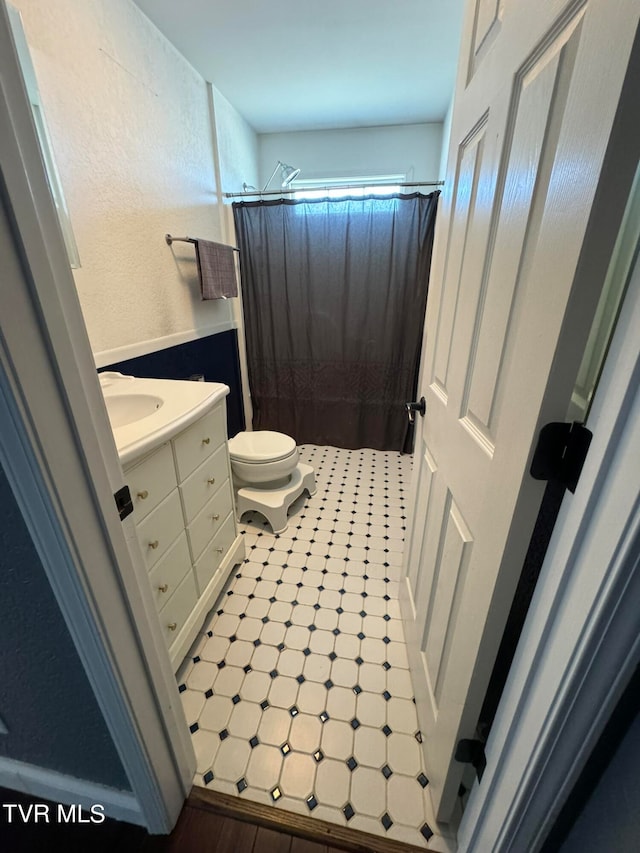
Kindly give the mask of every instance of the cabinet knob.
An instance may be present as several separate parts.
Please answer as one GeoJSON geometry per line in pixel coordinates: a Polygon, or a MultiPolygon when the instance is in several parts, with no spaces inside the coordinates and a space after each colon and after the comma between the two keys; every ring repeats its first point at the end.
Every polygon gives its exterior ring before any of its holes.
{"type": "Polygon", "coordinates": [[[210,485],[213,485],[215,482],[215,478],[213,477],[207,479],[207,483],[210,485]]]}
{"type": "Polygon", "coordinates": [[[210,439],[211,438],[207,437],[203,439],[202,438],[202,443],[207,445],[210,443],[210,439]]]}
{"type": "Polygon", "coordinates": [[[176,622],[172,622],[167,625],[168,630],[173,631],[175,631],[177,627],[177,623],[176,622]]]}
{"type": "Polygon", "coordinates": [[[218,548],[213,549],[219,553],[223,553],[224,549],[225,548],[220,547],[216,547],[218,548]]]}
{"type": "Polygon", "coordinates": [[[142,500],[146,499],[147,498],[149,494],[147,490],[144,490],[137,492],[137,497],[142,500]]]}
{"type": "Polygon", "coordinates": [[[219,520],[220,517],[219,514],[216,513],[211,516],[212,520],[216,521],[219,520]]]}
{"type": "Polygon", "coordinates": [[[162,593],[166,593],[168,590],[168,584],[163,584],[158,586],[158,590],[162,593]]]}
{"type": "Polygon", "coordinates": [[[159,540],[155,540],[153,541],[148,543],[148,547],[151,549],[157,549],[159,544],[159,540]]]}

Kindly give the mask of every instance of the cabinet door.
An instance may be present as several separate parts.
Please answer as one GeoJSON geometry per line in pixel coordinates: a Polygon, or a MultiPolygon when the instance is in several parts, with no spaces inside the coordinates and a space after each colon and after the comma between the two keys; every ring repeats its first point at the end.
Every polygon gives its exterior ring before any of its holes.
{"type": "Polygon", "coordinates": [[[166,553],[154,566],[149,573],[149,578],[156,606],[159,612],[168,603],[187,573],[192,572],[192,563],[186,535],[184,530],[166,553]]]}
{"type": "Polygon", "coordinates": [[[227,481],[228,477],[227,457],[226,444],[223,444],[212,454],[180,485],[180,489],[186,522],[191,522],[206,503],[227,481]]]}
{"type": "Polygon", "coordinates": [[[178,490],[174,489],[153,512],[147,515],[137,528],[138,536],[148,570],[152,567],[173,543],[184,528],[184,520],[178,490]]]}
{"type": "Polygon", "coordinates": [[[195,569],[198,588],[200,595],[204,593],[235,540],[235,527],[233,515],[231,512],[223,523],[218,533],[196,562],[195,569]]]}
{"type": "Polygon", "coordinates": [[[125,478],[130,490],[134,507],[134,519],[137,524],[151,512],[176,486],[176,477],[171,446],[167,443],[149,455],[142,461],[125,471],[125,478]]]}
{"type": "Polygon", "coordinates": [[[224,405],[219,405],[209,413],[198,420],[173,440],[176,465],[179,482],[183,482],[211,453],[225,442],[226,436],[226,426],[224,422],[224,405]]]}

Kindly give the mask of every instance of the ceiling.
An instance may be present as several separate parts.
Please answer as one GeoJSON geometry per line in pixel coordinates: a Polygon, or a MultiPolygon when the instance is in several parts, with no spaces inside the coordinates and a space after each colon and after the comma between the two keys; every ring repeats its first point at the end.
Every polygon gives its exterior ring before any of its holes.
{"type": "Polygon", "coordinates": [[[259,133],[441,121],[444,117],[454,88],[463,0],[291,0],[134,0],[142,10],[190,62],[206,80],[211,81],[259,133]]]}

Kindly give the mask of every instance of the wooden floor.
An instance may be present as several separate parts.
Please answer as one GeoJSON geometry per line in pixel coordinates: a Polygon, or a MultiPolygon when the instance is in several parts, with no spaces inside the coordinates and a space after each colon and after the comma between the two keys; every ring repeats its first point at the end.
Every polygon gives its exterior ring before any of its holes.
{"type": "MultiPolygon", "coordinates": [[[[7,810],[0,807],[0,852],[5,853],[59,853],[181,853],[339,853],[343,851],[354,853],[429,853],[421,849],[388,839],[359,832],[307,817],[303,817],[203,789],[194,788],[170,836],[151,836],[142,828],[108,819],[104,823],[76,825],[62,824],[7,823],[7,810]]],[[[31,803],[44,802],[0,787],[0,803],[20,803],[25,807],[31,803]]]]}

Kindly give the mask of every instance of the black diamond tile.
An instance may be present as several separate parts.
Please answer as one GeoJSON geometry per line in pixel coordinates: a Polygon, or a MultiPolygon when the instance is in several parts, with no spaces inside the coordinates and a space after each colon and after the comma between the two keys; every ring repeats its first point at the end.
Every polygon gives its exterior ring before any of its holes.
{"type": "Polygon", "coordinates": [[[208,632],[207,630],[207,635],[209,638],[213,637],[213,631],[209,630],[208,632]]]}
{"type": "Polygon", "coordinates": [[[188,689],[187,688],[186,684],[181,684],[178,686],[179,692],[180,693],[184,692],[188,689]]]}
{"type": "Polygon", "coordinates": [[[303,654],[304,656],[308,656],[312,653],[311,652],[310,648],[306,647],[308,648],[303,649],[303,654]]]}
{"type": "Polygon", "coordinates": [[[327,679],[324,683],[324,685],[327,689],[331,689],[334,685],[331,679],[327,679]]]}
{"type": "Polygon", "coordinates": [[[296,705],[292,705],[289,709],[289,713],[291,717],[295,717],[299,714],[299,710],[296,705]]]}
{"type": "Polygon", "coordinates": [[[213,695],[213,691],[210,687],[204,694],[206,699],[211,698],[213,695]]]}
{"type": "Polygon", "coordinates": [[[383,774],[386,779],[389,779],[392,774],[392,770],[390,768],[386,763],[381,769],[382,774],[383,774]]]}
{"type": "Polygon", "coordinates": [[[389,637],[387,636],[386,636],[382,638],[384,643],[388,645],[391,641],[389,637]]]}
{"type": "Polygon", "coordinates": [[[381,819],[381,823],[387,832],[392,826],[393,822],[388,814],[389,813],[385,813],[381,819]]]}
{"type": "Polygon", "coordinates": [[[223,669],[226,665],[225,661],[223,660],[219,662],[218,661],[217,668],[219,669],[223,669]]]}
{"type": "Polygon", "coordinates": [[[284,651],[286,647],[284,643],[282,642],[278,644],[277,648],[280,652],[284,651]]]}
{"type": "Polygon", "coordinates": [[[337,613],[339,614],[343,614],[344,612],[343,608],[342,607],[338,607],[336,610],[337,613]]]}
{"type": "Polygon", "coordinates": [[[264,711],[269,707],[270,707],[270,703],[265,699],[260,704],[261,709],[264,711]]]}
{"type": "Polygon", "coordinates": [[[384,620],[388,622],[391,618],[389,614],[385,614],[383,617],[384,620]]]}
{"type": "Polygon", "coordinates": [[[392,698],[391,695],[388,690],[385,690],[382,694],[383,698],[387,701],[388,701],[392,698]]]}
{"type": "Polygon", "coordinates": [[[224,729],[219,732],[219,737],[221,741],[224,741],[229,735],[228,730],[224,729]]]}
{"type": "Polygon", "coordinates": [[[308,626],[308,630],[312,632],[316,630],[316,628],[315,624],[311,624],[308,626]]]}
{"type": "Polygon", "coordinates": [[[229,637],[229,642],[232,643],[236,642],[237,641],[237,637],[235,634],[229,637]]]}
{"type": "Polygon", "coordinates": [[[194,664],[198,663],[201,659],[200,656],[197,655],[192,658],[194,664]]]}
{"type": "Polygon", "coordinates": [[[196,722],[189,726],[189,729],[192,734],[199,730],[199,726],[197,722],[196,722]]]}
{"type": "Polygon", "coordinates": [[[349,770],[352,772],[357,768],[358,764],[358,763],[355,758],[355,757],[352,756],[346,760],[346,764],[349,770]]]}
{"type": "Polygon", "coordinates": [[[324,756],[324,755],[321,750],[317,749],[313,754],[313,757],[317,764],[323,760],[324,756]]]}
{"type": "Polygon", "coordinates": [[[389,726],[385,724],[385,725],[382,729],[382,731],[385,735],[387,738],[392,732],[392,731],[389,726]]]}
{"type": "Polygon", "coordinates": [[[426,841],[429,841],[433,834],[432,830],[426,822],[420,829],[420,832],[426,841]]]}
{"type": "Polygon", "coordinates": [[[278,672],[276,669],[272,669],[269,673],[270,678],[274,679],[275,678],[278,676],[278,672]]]}
{"type": "Polygon", "coordinates": [[[317,611],[321,609],[321,605],[320,605],[317,603],[316,602],[313,606],[313,609],[317,611]]]}
{"type": "Polygon", "coordinates": [[[337,656],[337,655],[334,651],[330,652],[328,656],[331,661],[332,661],[336,660],[337,656]]]}
{"type": "Polygon", "coordinates": [[[242,668],[246,675],[252,671],[252,667],[248,664],[244,667],[242,668]]]}
{"type": "Polygon", "coordinates": [[[338,628],[334,628],[332,632],[335,636],[337,636],[341,633],[339,629],[338,628]]]}
{"type": "Polygon", "coordinates": [[[281,745],[280,750],[283,756],[287,755],[291,752],[291,748],[288,742],[286,742],[281,745]]]}
{"type": "Polygon", "coordinates": [[[315,809],[318,804],[317,800],[316,800],[315,796],[311,795],[311,796],[307,798],[306,803],[310,811],[314,811],[312,810],[315,809]]]}
{"type": "Polygon", "coordinates": [[[429,781],[425,774],[421,772],[417,777],[417,780],[421,787],[425,789],[429,782],[429,781]]]}
{"type": "Polygon", "coordinates": [[[322,723],[325,723],[330,719],[329,715],[326,710],[324,711],[323,711],[319,714],[319,718],[322,723]]]}
{"type": "Polygon", "coordinates": [[[306,680],[304,676],[305,675],[300,674],[300,675],[296,677],[296,680],[300,685],[304,683],[306,680]]]}
{"type": "Polygon", "coordinates": [[[359,632],[357,635],[357,636],[360,640],[364,640],[365,639],[365,635],[363,632],[359,632]]]}
{"type": "Polygon", "coordinates": [[[350,722],[352,729],[357,730],[360,726],[361,725],[359,721],[355,716],[350,722]]]}
{"type": "Polygon", "coordinates": [[[247,781],[243,778],[241,778],[236,784],[237,789],[238,793],[242,793],[248,786],[248,785],[247,781]]]}
{"type": "MultiPolygon", "coordinates": [[[[361,610],[359,614],[362,618],[366,617],[367,613],[363,610],[361,610]]],[[[364,634],[361,635],[359,634],[360,639],[364,639],[364,634]]]]}
{"type": "Polygon", "coordinates": [[[348,822],[355,815],[355,811],[350,803],[347,803],[342,810],[345,817],[348,822]]]}
{"type": "MultiPolygon", "coordinates": [[[[270,620],[268,616],[264,616],[261,620],[263,624],[267,624],[270,620]]],[[[275,599],[274,600],[275,602],[275,599]]]]}
{"type": "Polygon", "coordinates": [[[260,639],[258,638],[259,639],[255,639],[253,642],[254,647],[257,647],[261,645],[262,643],[260,639]]]}
{"type": "Polygon", "coordinates": [[[206,785],[210,783],[214,779],[214,775],[212,771],[210,770],[205,773],[203,777],[203,781],[206,785]]]}
{"type": "Polygon", "coordinates": [[[385,670],[388,671],[391,667],[391,666],[386,660],[382,665],[385,670]]]}
{"type": "Polygon", "coordinates": [[[361,685],[356,684],[352,689],[355,694],[358,695],[361,693],[362,693],[362,688],[359,686],[361,685]]]}
{"type": "Polygon", "coordinates": [[[249,743],[252,749],[258,746],[260,742],[256,734],[254,736],[250,738],[249,743]]]}
{"type": "Polygon", "coordinates": [[[364,662],[363,658],[360,656],[358,656],[355,660],[356,664],[359,666],[363,664],[364,662]]]}
{"type": "Polygon", "coordinates": [[[287,620],[284,624],[286,628],[291,628],[293,623],[289,620],[287,620]]]}

